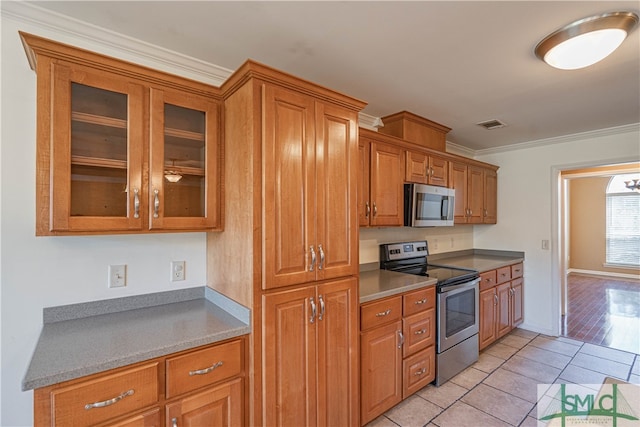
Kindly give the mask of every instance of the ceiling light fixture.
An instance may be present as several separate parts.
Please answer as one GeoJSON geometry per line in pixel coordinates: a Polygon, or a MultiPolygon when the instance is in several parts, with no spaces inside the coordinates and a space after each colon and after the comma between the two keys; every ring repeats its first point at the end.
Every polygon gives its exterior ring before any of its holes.
{"type": "Polygon", "coordinates": [[[630,190],[638,192],[640,192],[640,179],[634,179],[630,181],[625,181],[625,187],[630,190]]]}
{"type": "Polygon", "coordinates": [[[535,51],[536,56],[555,68],[570,70],[587,67],[603,59],[615,51],[638,23],[638,15],[631,12],[613,12],[582,19],[574,22],[556,31],[545,38],[536,46],[535,51]]]}

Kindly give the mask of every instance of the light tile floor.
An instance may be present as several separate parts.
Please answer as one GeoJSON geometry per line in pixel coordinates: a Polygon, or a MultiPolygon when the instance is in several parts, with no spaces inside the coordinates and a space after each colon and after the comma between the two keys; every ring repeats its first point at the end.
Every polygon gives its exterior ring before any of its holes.
{"type": "Polygon", "coordinates": [[[440,387],[427,386],[368,424],[367,427],[391,427],[436,426],[440,427],[495,426],[536,426],[537,385],[558,383],[601,384],[607,376],[640,385],[640,355],[561,337],[549,337],[521,329],[517,329],[481,352],[477,362],[440,387]]]}

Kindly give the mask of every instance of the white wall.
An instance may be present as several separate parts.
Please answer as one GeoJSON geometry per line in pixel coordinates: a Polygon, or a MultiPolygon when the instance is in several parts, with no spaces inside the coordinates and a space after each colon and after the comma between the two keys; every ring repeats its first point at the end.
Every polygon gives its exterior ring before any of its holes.
{"type": "MultiPolygon", "coordinates": [[[[36,76],[29,66],[18,35],[18,29],[51,38],[52,33],[24,22],[18,23],[2,14],[1,76],[0,201],[2,212],[0,219],[0,287],[1,345],[0,350],[1,376],[0,393],[2,398],[0,420],[2,426],[32,426],[32,392],[21,392],[21,384],[41,329],[43,307],[206,285],[206,233],[192,233],[148,235],[67,237],[35,237],[35,132],[36,76]],[[109,264],[127,264],[127,288],[107,289],[107,269],[109,264]],[[177,284],[169,282],[169,264],[171,260],[186,260],[186,281],[177,284]]],[[[52,358],[65,356],[51,354],[52,358]]]]}
{"type": "Polygon", "coordinates": [[[640,157],[640,132],[638,126],[629,126],[622,128],[602,131],[559,139],[550,145],[545,141],[523,144],[515,150],[479,154],[476,159],[501,166],[498,172],[498,225],[474,229],[474,246],[478,248],[516,250],[525,251],[525,277],[524,300],[525,322],[523,327],[547,334],[556,334],[559,320],[559,264],[558,217],[559,171],[592,165],[601,165],[619,163],[626,161],[637,161],[640,157]],[[542,239],[551,240],[551,250],[541,250],[542,239]]]}

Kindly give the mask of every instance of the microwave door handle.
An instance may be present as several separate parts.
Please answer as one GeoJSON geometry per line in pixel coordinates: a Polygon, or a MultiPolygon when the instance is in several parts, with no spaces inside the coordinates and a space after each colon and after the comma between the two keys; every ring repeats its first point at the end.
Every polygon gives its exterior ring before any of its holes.
{"type": "Polygon", "coordinates": [[[443,198],[442,200],[441,207],[441,219],[447,219],[448,217],[448,200],[447,198],[443,198]]]}

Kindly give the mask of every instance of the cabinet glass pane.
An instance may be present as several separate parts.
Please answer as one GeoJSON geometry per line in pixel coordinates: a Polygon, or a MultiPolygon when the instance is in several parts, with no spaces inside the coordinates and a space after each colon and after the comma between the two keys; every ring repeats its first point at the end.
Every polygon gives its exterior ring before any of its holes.
{"type": "Polygon", "coordinates": [[[72,82],[71,105],[72,109],[71,122],[71,216],[127,216],[127,95],[72,82]]]}
{"type": "Polygon", "coordinates": [[[181,107],[165,103],[164,156],[164,176],[165,200],[164,217],[205,217],[205,166],[206,146],[205,142],[206,122],[206,116],[205,112],[181,107]]]}

